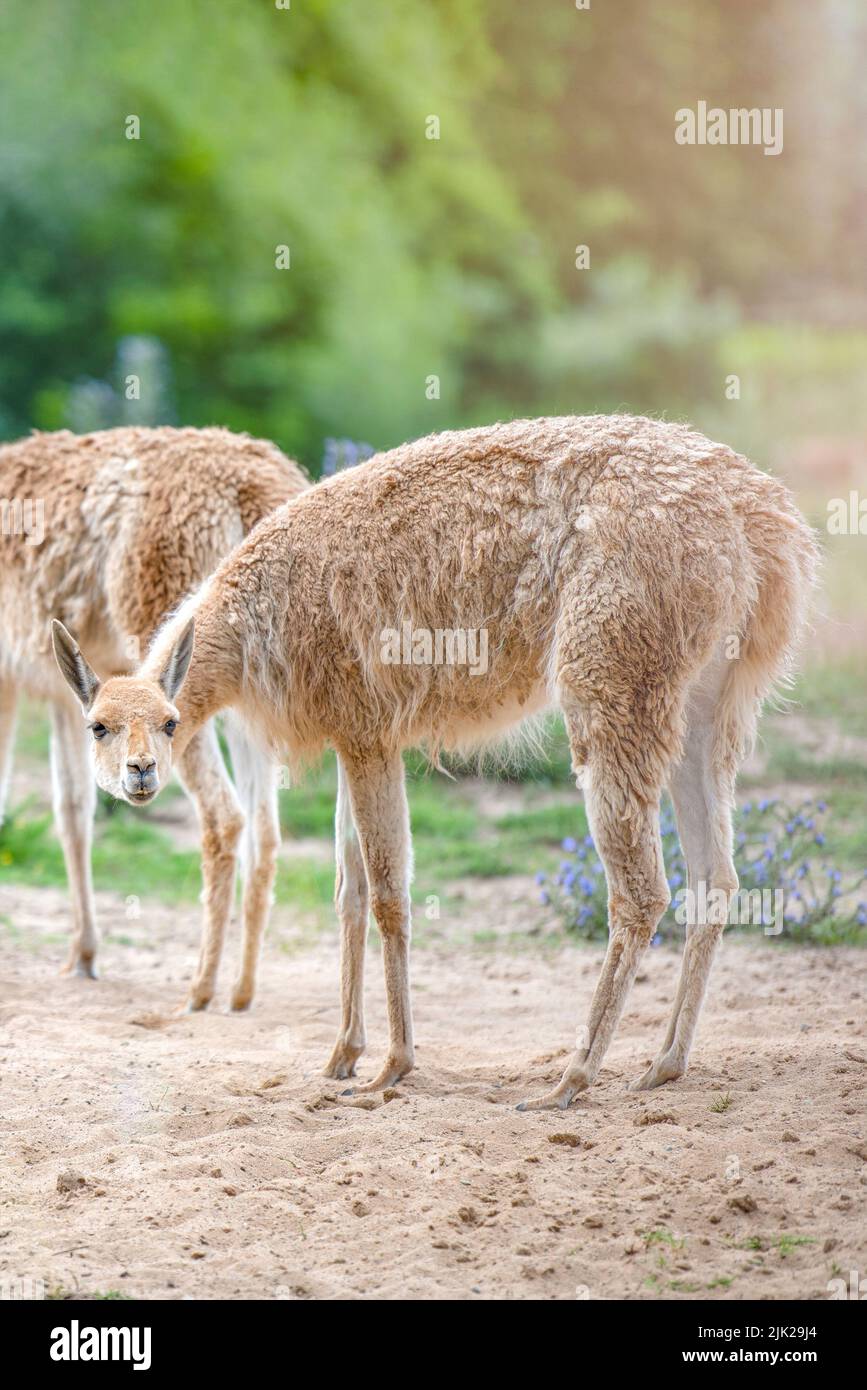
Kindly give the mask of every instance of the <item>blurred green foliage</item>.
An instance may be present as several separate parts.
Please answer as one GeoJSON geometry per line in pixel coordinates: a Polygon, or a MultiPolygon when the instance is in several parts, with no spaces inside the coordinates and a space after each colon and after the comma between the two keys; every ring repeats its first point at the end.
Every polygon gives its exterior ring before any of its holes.
{"type": "Polygon", "coordinates": [[[532,6],[516,0],[366,0],[306,0],[282,11],[268,0],[39,0],[6,0],[0,19],[0,243],[0,438],[63,425],[84,429],[126,418],[222,424],[270,436],[316,469],[326,436],[360,438],[382,447],[434,429],[525,413],[623,408],[696,414],[703,401],[721,401],[723,372],[743,368],[721,359],[719,343],[745,316],[831,322],[864,300],[863,224],[851,192],[865,102],[860,76],[866,18],[850,0],[821,0],[809,7],[741,0],[627,0],[581,12],[565,1],[532,6]],[[755,148],[682,148],[673,139],[675,109],[698,101],[786,108],[786,148],[776,159],[755,148]],[[142,375],[144,404],[124,400],[122,378],[134,368],[142,375]],[[578,244],[591,246],[591,269],[574,267],[578,244]],[[290,269],[275,268],[276,247],[290,247],[290,269]],[[439,376],[441,398],[427,399],[426,380],[439,376]],[[125,138],[130,115],[140,120],[140,139],[125,138]],[[431,115],[439,117],[439,140],[425,138],[431,115]]]}

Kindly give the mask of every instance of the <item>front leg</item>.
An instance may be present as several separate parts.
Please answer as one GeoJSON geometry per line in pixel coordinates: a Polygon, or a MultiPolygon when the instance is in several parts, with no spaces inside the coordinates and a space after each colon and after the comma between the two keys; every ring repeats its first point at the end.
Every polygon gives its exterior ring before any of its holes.
{"type": "Polygon", "coordinates": [[[206,1008],[212,999],[227,926],[233,902],[238,842],[244,825],[244,817],[225,768],[213,724],[209,724],[193,736],[176,763],[176,769],[183,785],[195,803],[201,830],[202,868],[204,917],[199,961],[187,1002],[188,1012],[206,1008]]]}
{"type": "Polygon", "coordinates": [[[72,901],[74,929],[66,971],[96,979],[95,960],[98,940],[95,915],[91,867],[92,824],[96,802],[96,790],[88,754],[88,731],[78,711],[58,701],[51,705],[51,740],[50,751],[53,787],[54,812],[63,850],[72,901]]]}
{"type": "Polygon", "coordinates": [[[352,810],[363,856],[374,915],[381,934],[389,1026],[389,1050],[387,1060],[374,1080],[356,1088],[359,1093],[378,1091],[395,1084],[413,1068],[414,1052],[409,977],[409,954],[411,923],[409,890],[410,868],[410,831],[401,754],[375,749],[362,756],[343,757],[352,810]]]}
{"type": "Polygon", "coordinates": [[[325,1076],[341,1079],[354,1075],[356,1062],[364,1050],[366,1041],[364,1017],[363,978],[369,907],[367,877],[353,817],[346,773],[338,757],[338,780],[335,825],[336,880],[335,887],[335,904],[341,931],[340,969],[341,985],[341,1025],[331,1057],[325,1069],[325,1076]]]}
{"type": "Polygon", "coordinates": [[[243,728],[229,717],[224,724],[230,750],[235,787],[243,808],[245,819],[241,858],[242,882],[242,937],[240,968],[231,996],[232,1011],[244,1011],[250,1006],[255,992],[256,974],[263,936],[272,902],[280,840],[277,787],[277,770],[273,760],[248,738],[243,728]]]}

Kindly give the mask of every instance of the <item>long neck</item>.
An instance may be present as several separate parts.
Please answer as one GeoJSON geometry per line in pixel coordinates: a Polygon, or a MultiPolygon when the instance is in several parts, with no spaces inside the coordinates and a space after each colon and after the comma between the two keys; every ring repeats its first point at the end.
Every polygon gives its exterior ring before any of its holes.
{"type": "Polygon", "coordinates": [[[228,620],[211,586],[184,605],[158,634],[141,668],[141,675],[157,678],[165,666],[174,645],[191,618],[195,617],[195,638],[192,658],[183,684],[175,702],[181,717],[175,744],[182,747],[214,714],[240,700],[243,672],[243,660],[240,640],[236,628],[228,620]]]}

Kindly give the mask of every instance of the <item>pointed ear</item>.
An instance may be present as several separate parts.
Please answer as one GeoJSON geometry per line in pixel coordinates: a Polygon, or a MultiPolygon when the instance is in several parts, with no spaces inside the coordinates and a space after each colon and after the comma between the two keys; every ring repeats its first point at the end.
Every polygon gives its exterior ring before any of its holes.
{"type": "Polygon", "coordinates": [[[174,701],[184,682],[190,663],[193,651],[195,631],[195,620],[191,619],[177,639],[158,678],[160,684],[169,701],[174,701]]]}
{"type": "Polygon", "coordinates": [[[77,643],[62,623],[55,619],[51,624],[53,650],[60,672],[86,711],[90,708],[98,691],[100,682],[82,653],[77,643]]]}

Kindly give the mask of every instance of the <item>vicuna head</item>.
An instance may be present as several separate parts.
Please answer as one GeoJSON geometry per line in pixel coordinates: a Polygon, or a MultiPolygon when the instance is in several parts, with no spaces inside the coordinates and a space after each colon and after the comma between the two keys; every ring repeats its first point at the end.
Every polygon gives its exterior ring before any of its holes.
{"type": "Polygon", "coordinates": [[[60,621],[52,621],[53,649],[60,671],[82,705],[93,739],[93,762],[97,784],[113,796],[139,806],[152,800],[171,773],[173,736],[181,718],[174,702],[184,681],[192,655],[195,623],[191,619],[174,643],[158,676],[116,676],[100,682],[76,642],[60,621]]]}

